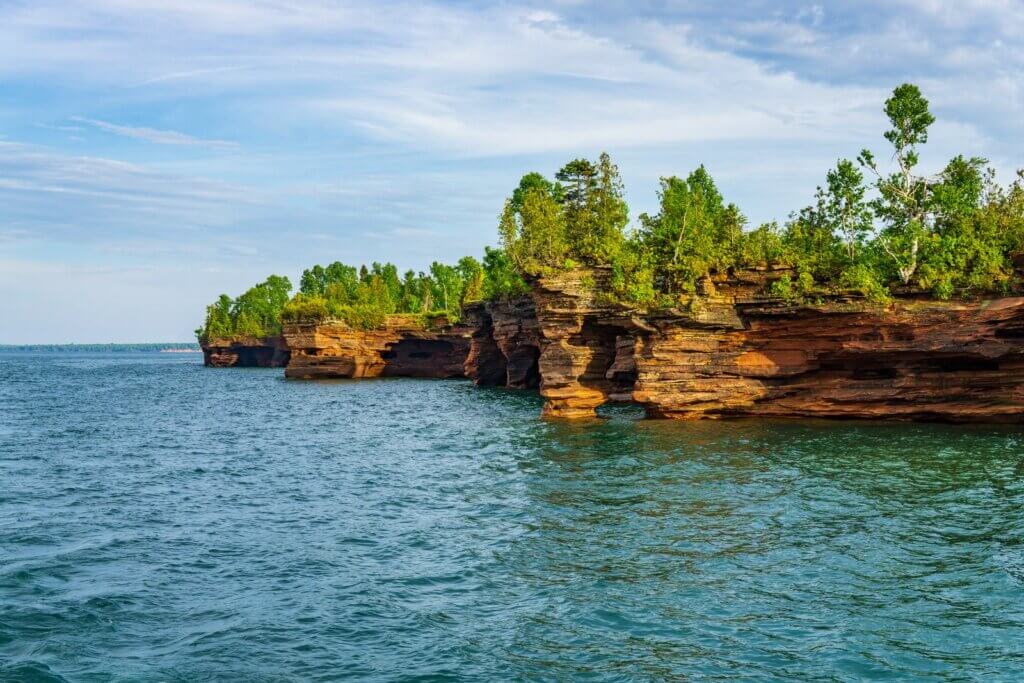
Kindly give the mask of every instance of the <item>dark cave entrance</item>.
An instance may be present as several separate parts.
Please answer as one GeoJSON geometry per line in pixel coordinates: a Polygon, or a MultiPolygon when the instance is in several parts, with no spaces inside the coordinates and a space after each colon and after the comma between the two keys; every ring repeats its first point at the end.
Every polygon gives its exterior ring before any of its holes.
{"type": "Polygon", "coordinates": [[[414,377],[439,378],[460,377],[464,375],[462,366],[465,359],[465,350],[460,351],[451,341],[431,339],[403,339],[391,345],[380,356],[386,362],[381,376],[390,377],[414,377]]]}
{"type": "Polygon", "coordinates": [[[525,345],[519,347],[512,352],[506,360],[506,385],[511,388],[532,389],[539,387],[541,378],[539,366],[540,349],[535,346],[525,345]]]}

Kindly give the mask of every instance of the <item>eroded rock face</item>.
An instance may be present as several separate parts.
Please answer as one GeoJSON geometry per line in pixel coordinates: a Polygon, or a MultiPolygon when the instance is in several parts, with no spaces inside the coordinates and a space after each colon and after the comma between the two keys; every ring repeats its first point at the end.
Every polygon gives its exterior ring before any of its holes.
{"type": "Polygon", "coordinates": [[[540,365],[546,416],[570,418],[592,417],[596,408],[610,400],[632,400],[644,405],[651,417],[686,419],[742,415],[832,417],[983,422],[1024,422],[1024,298],[1007,298],[989,302],[957,303],[904,300],[884,309],[840,296],[820,306],[791,306],[763,295],[767,283],[781,273],[767,270],[723,275],[700,283],[697,296],[680,310],[645,317],[600,300],[602,271],[574,272],[536,281],[534,295],[542,340],[540,365]]]}
{"type": "Polygon", "coordinates": [[[472,378],[478,386],[506,386],[512,388],[529,389],[538,387],[540,383],[539,359],[540,353],[540,332],[532,297],[527,295],[503,301],[474,304],[464,311],[462,322],[474,329],[472,344],[466,366],[466,375],[472,378]]]}
{"type": "Polygon", "coordinates": [[[964,303],[923,302],[899,303],[886,310],[844,305],[792,309],[779,306],[735,305],[742,327],[699,328],[680,321],[660,321],[657,334],[644,335],[635,355],[638,375],[632,396],[655,417],[688,418],[742,415],[833,417],[984,422],[1024,422],[1024,298],[1008,298],[990,302],[964,303]]]}
{"type": "Polygon", "coordinates": [[[539,279],[534,283],[533,296],[540,335],[541,350],[539,360],[541,380],[540,393],[545,399],[544,414],[551,417],[568,418],[593,417],[597,407],[610,400],[625,400],[631,391],[633,367],[631,358],[635,344],[634,325],[619,307],[601,301],[598,292],[606,290],[611,271],[596,269],[575,271],[539,279]]]}
{"type": "Polygon", "coordinates": [[[285,370],[285,377],[309,379],[340,378],[361,378],[387,376],[404,377],[448,378],[464,377],[464,365],[470,350],[472,329],[464,325],[452,326],[443,325],[435,329],[424,329],[391,322],[384,329],[367,331],[353,329],[340,321],[317,324],[285,325],[284,337],[291,351],[291,358],[285,370]]]}
{"type": "Polygon", "coordinates": [[[287,365],[290,355],[289,350],[282,336],[261,338],[251,338],[224,340],[214,340],[202,345],[205,366],[213,367],[283,367],[287,365]]]}
{"type": "Polygon", "coordinates": [[[477,386],[505,386],[507,379],[507,360],[493,337],[493,320],[483,301],[466,307],[463,312],[463,322],[473,329],[469,350],[464,367],[466,376],[472,379],[477,386]]]}
{"type": "Polygon", "coordinates": [[[545,400],[544,415],[557,418],[587,418],[608,401],[634,401],[644,406],[650,417],[684,419],[742,416],[861,418],[1024,423],[1024,297],[981,302],[940,302],[906,298],[883,308],[839,296],[817,306],[793,306],[762,294],[784,271],[771,269],[718,275],[700,282],[696,295],[676,309],[645,316],[603,298],[611,272],[595,268],[536,279],[530,295],[507,301],[468,305],[460,325],[437,324],[428,330],[395,316],[383,330],[360,331],[341,323],[285,326],[283,338],[204,346],[207,365],[287,366],[285,376],[301,378],[426,377],[470,377],[480,386],[538,387],[545,400]]]}

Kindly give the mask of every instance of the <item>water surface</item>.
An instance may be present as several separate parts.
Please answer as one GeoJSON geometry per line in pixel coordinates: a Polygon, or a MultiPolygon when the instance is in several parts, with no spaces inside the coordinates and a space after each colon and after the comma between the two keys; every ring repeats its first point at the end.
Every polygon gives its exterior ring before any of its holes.
{"type": "Polygon", "coordinates": [[[783,680],[1019,680],[1024,666],[1024,443],[1019,429],[825,422],[652,422],[622,408],[597,423],[559,424],[538,420],[539,398],[531,393],[476,389],[461,381],[391,380],[352,382],[285,382],[279,370],[202,368],[198,354],[0,354],[0,680],[50,681],[287,680],[783,680]]]}

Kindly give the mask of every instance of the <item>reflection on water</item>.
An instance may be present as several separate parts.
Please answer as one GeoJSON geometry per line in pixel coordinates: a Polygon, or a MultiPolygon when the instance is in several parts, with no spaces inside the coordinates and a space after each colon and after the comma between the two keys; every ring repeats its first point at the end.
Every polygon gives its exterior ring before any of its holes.
{"type": "Polygon", "coordinates": [[[416,673],[448,680],[720,678],[835,679],[896,678],[1014,680],[1024,665],[1024,450],[1019,429],[928,425],[752,420],[682,423],[646,421],[630,406],[606,407],[603,420],[569,424],[540,420],[536,394],[420,380],[314,383],[282,381],[278,371],[206,371],[189,358],[1,356],[0,414],[9,417],[0,448],[0,678],[157,680],[207,678],[335,680],[340,674],[394,680],[416,673]]]}

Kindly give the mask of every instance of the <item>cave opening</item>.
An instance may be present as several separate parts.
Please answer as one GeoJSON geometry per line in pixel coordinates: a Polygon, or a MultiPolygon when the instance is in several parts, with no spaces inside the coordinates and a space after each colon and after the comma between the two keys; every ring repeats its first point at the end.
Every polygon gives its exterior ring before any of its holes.
{"type": "Polygon", "coordinates": [[[596,388],[606,393],[608,402],[627,403],[632,402],[632,393],[638,374],[634,356],[636,339],[633,335],[623,335],[621,329],[592,323],[588,321],[584,324],[577,341],[593,350],[587,366],[579,381],[584,386],[596,388]]]}
{"type": "Polygon", "coordinates": [[[953,357],[942,357],[929,359],[928,363],[931,369],[946,373],[955,372],[972,372],[993,371],[1001,369],[998,361],[992,359],[974,356],[955,356],[953,357]]]}
{"type": "Polygon", "coordinates": [[[510,353],[506,360],[506,386],[511,388],[534,389],[539,388],[541,377],[539,365],[540,351],[538,347],[530,345],[524,345],[518,347],[510,353]]]}
{"type": "Polygon", "coordinates": [[[381,375],[387,377],[418,377],[437,378],[460,377],[464,375],[462,367],[465,357],[465,349],[457,349],[455,345],[449,341],[441,339],[402,339],[390,345],[380,354],[385,363],[381,375]]]}

